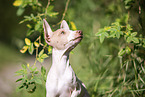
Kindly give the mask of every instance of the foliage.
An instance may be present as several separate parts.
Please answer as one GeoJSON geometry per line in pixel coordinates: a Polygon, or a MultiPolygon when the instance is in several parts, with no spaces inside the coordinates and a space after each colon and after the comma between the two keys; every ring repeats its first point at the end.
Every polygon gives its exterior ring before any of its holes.
{"type": "MultiPolygon", "coordinates": [[[[113,86],[111,86],[110,91],[103,92],[103,96],[104,94],[104,93],[110,96],[117,96],[132,95],[133,97],[138,96],[143,96],[144,94],[144,71],[145,65],[144,67],[145,58],[144,54],[145,46],[145,38],[144,38],[142,33],[138,34],[138,32],[134,31],[133,32],[133,27],[128,23],[130,18],[129,15],[130,9],[131,11],[132,3],[135,1],[131,0],[124,0],[126,10],[127,8],[128,10],[128,15],[124,17],[126,17],[123,22],[122,19],[117,19],[116,22],[112,23],[111,26],[109,26],[99,29],[99,31],[95,34],[98,38],[99,37],[101,43],[103,43],[103,42],[105,38],[110,39],[110,38],[116,40],[120,42],[117,45],[119,46],[118,57],[120,61],[120,67],[116,77],[111,80],[113,82],[113,86]]],[[[94,88],[94,95],[100,95],[98,85],[99,81],[97,81],[94,88]],[[98,87],[98,92],[97,90],[98,87]]],[[[103,75],[98,77],[101,78],[99,77],[103,77],[102,80],[104,78],[103,75]]]]}
{"type": "MultiPolygon", "coordinates": [[[[22,64],[22,68],[24,68],[16,72],[19,77],[21,75],[22,77],[15,82],[21,82],[19,87],[17,89],[18,91],[22,89],[22,88],[26,88],[28,92],[34,92],[36,88],[36,84],[41,84],[46,81],[46,70],[44,66],[41,66],[41,71],[39,76],[38,72],[39,74],[39,71],[37,71],[36,62],[38,62],[43,63],[45,58],[46,58],[50,57],[48,55],[52,53],[52,48],[51,46],[47,46],[47,44],[44,40],[43,29],[43,18],[56,18],[56,17],[58,14],[58,12],[53,11],[54,7],[53,5],[50,5],[51,0],[49,0],[45,8],[41,1],[40,3],[38,0],[15,0],[13,4],[13,6],[14,6],[18,7],[17,14],[19,16],[23,15],[26,9],[30,7],[31,8],[30,10],[32,11],[30,15],[25,15],[23,20],[19,22],[21,23],[19,24],[26,22],[27,24],[25,25],[29,28],[28,29],[25,40],[25,44],[20,51],[22,53],[26,53],[28,50],[28,52],[31,56],[35,51],[36,56],[35,63],[31,66],[29,66],[29,62],[26,67],[25,64],[22,64]],[[35,35],[36,32],[39,35],[35,35]],[[31,40],[30,38],[33,36],[33,37],[31,40]],[[28,88],[31,87],[31,89],[28,88]],[[29,77],[27,76],[30,75],[29,77]]],[[[61,20],[58,24],[64,19],[66,11],[68,6],[69,0],[66,2],[66,6],[61,20]]],[[[76,28],[75,24],[71,21],[70,22],[71,26],[73,30],[76,30],[76,28]]]]}
{"type": "MultiPolygon", "coordinates": [[[[100,37],[100,42],[102,43],[104,41],[105,37],[108,38],[116,38],[120,40],[118,41],[123,41],[123,44],[119,45],[120,47],[120,49],[118,53],[118,57],[120,58],[120,62],[121,68],[120,67],[121,72],[119,72],[118,82],[122,81],[122,83],[121,84],[125,86],[128,91],[129,89],[132,94],[132,96],[138,95],[142,95],[144,92],[142,91],[142,87],[144,84],[144,76],[143,76],[145,72],[144,71],[144,65],[143,67],[144,61],[144,57],[143,57],[139,55],[138,56],[138,52],[145,49],[145,38],[137,36],[137,32],[132,32],[133,28],[128,24],[124,26],[119,23],[120,22],[114,22],[116,23],[112,23],[111,26],[105,27],[103,29],[99,29],[98,33],[95,35],[100,37]],[[130,69],[134,69],[134,72],[130,71],[130,69]],[[135,93],[132,91],[136,91],[135,93]]],[[[119,94],[121,92],[120,89],[116,88],[112,93],[115,95],[114,93],[118,91],[119,94]]],[[[143,55],[143,53],[141,53],[139,54],[143,55]]]]}
{"type": "MultiPolygon", "coordinates": [[[[92,97],[103,97],[110,96],[108,97],[125,96],[144,96],[144,91],[145,78],[144,76],[145,72],[144,67],[145,69],[145,58],[144,54],[145,49],[144,26],[143,20],[145,20],[143,7],[144,1],[138,0],[137,1],[133,0],[107,0],[111,2],[106,2],[106,0],[97,1],[95,0],[72,0],[68,9],[69,0],[65,1],[66,3],[64,13],[62,13],[62,18],[60,18],[60,13],[53,11],[57,6],[60,10],[64,9],[59,5],[63,6],[62,1],[54,1],[51,6],[49,0],[46,6],[43,2],[38,2],[38,0],[15,0],[13,5],[18,7],[17,15],[25,14],[25,10],[31,7],[32,12],[28,16],[25,15],[23,20],[19,23],[27,23],[28,30],[27,35],[25,39],[25,44],[20,51],[21,53],[25,53],[28,51],[29,54],[36,54],[36,59],[34,65],[30,66],[25,64],[22,65],[22,69],[16,72],[17,74],[23,76],[17,80],[21,82],[18,90],[21,88],[26,88],[28,92],[34,92],[35,89],[38,83],[39,84],[45,83],[46,77],[46,71],[44,66],[41,67],[41,71],[39,72],[36,67],[36,62],[42,63],[48,56],[51,52],[51,47],[47,45],[44,41],[42,23],[43,25],[42,19],[47,18],[50,20],[57,17],[61,19],[65,19],[70,20],[69,23],[74,31],[78,28],[82,29],[84,32],[84,38],[81,44],[81,49],[78,51],[83,53],[84,61],[79,60],[79,61],[74,68],[75,71],[79,77],[85,84],[89,92],[92,97]],[[78,27],[76,29],[75,23],[78,27]],[[57,4],[54,3],[57,2],[57,4]]],[[[77,59],[75,56],[75,62],[77,59]]]]}
{"type": "Polygon", "coordinates": [[[42,3],[37,0],[15,0],[13,4],[13,5],[18,7],[17,14],[18,16],[22,15],[27,7],[31,7],[31,10],[32,12],[29,17],[29,15],[25,15],[23,20],[19,22],[21,23],[27,22],[26,26],[27,26],[29,30],[27,32],[27,38],[25,38],[25,44],[21,50],[19,51],[22,53],[26,53],[27,50],[28,52],[28,53],[32,55],[32,54],[36,53],[36,58],[35,63],[31,66],[30,67],[28,63],[26,67],[25,64],[22,64],[22,69],[16,72],[19,76],[21,75],[22,77],[15,82],[20,82],[21,80],[20,86],[16,89],[18,90],[24,88],[26,88],[28,92],[34,92],[36,88],[36,84],[41,84],[45,82],[46,80],[46,70],[43,65],[42,67],[41,65],[41,71],[39,76],[39,71],[37,70],[36,63],[38,60],[41,64],[44,60],[44,59],[48,57],[48,54],[51,54],[51,47],[47,45],[44,41],[43,32],[43,18],[50,17],[51,17],[55,18],[58,14],[58,12],[54,12],[53,10],[53,6],[49,6],[50,2],[50,0],[48,2],[47,6],[45,7],[43,7],[42,3]],[[38,33],[39,36],[34,36],[37,38],[33,39],[35,41],[31,41],[29,37],[35,33],[38,33]],[[43,52],[46,51],[47,51],[47,53],[43,52]],[[36,12],[38,13],[33,13],[36,12]],[[30,90],[29,88],[30,86],[30,90]]]}

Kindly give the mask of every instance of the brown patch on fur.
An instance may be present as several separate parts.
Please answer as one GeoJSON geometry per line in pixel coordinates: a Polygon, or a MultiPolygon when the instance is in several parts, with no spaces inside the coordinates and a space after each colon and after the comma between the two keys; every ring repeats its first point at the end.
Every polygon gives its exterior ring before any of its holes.
{"type": "MultiPolygon", "coordinates": [[[[46,37],[48,38],[45,38],[47,42],[50,42],[50,38],[46,37]]],[[[48,36],[49,36],[49,35],[48,34],[48,36]]]]}

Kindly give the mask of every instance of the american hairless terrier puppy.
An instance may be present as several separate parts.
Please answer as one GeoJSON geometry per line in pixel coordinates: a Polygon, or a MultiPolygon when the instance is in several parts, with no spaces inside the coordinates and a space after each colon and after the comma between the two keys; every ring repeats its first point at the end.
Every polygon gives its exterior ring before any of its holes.
{"type": "Polygon", "coordinates": [[[46,97],[90,97],[86,89],[84,84],[78,79],[69,63],[69,54],[72,49],[82,40],[82,35],[83,35],[82,31],[79,30],[75,31],[70,30],[68,25],[66,21],[64,20],[63,20],[59,29],[53,32],[52,31],[49,25],[45,19],[44,20],[44,24],[43,22],[45,40],[47,43],[49,45],[53,47],[52,54],[52,65],[49,72],[48,72],[46,84],[46,97]]]}

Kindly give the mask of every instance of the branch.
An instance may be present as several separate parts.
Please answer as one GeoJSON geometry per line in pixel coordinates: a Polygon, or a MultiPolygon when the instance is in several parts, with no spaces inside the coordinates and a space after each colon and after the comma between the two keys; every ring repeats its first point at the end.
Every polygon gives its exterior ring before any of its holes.
{"type": "Polygon", "coordinates": [[[61,21],[63,20],[67,11],[69,2],[71,1],[69,0],[67,0],[65,8],[61,21]]]}
{"type": "MultiPolygon", "coordinates": [[[[67,0],[65,7],[65,9],[63,13],[61,21],[56,24],[57,25],[59,25],[61,23],[65,16],[68,8],[68,3],[69,5],[70,0],[67,0]]],[[[54,24],[53,26],[55,26],[54,24]]]]}
{"type": "MultiPolygon", "coordinates": [[[[48,0],[48,3],[45,10],[45,14],[47,14],[47,10],[50,4],[50,0],[48,0]]],[[[46,16],[45,17],[46,19],[46,16]]]]}

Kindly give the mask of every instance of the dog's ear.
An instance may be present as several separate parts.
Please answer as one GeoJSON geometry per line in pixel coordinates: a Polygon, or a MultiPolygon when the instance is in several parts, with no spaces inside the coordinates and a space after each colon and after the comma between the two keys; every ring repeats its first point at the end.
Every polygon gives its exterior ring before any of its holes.
{"type": "Polygon", "coordinates": [[[60,28],[64,29],[68,29],[69,31],[69,27],[66,21],[64,19],[61,24],[60,28]]]}
{"type": "Polygon", "coordinates": [[[48,43],[50,46],[50,39],[52,35],[53,32],[52,31],[49,25],[45,19],[43,19],[44,23],[43,21],[44,34],[45,39],[46,43],[48,43]]]}

